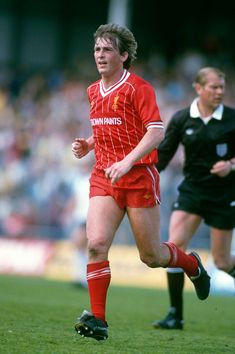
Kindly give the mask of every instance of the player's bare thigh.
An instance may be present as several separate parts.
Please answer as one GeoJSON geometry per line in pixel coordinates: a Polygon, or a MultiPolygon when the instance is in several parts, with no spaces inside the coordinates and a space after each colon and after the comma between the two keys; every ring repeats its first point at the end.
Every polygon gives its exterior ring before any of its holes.
{"type": "Polygon", "coordinates": [[[95,196],[90,199],[87,220],[87,234],[88,242],[89,262],[99,262],[108,259],[108,252],[111,245],[116,232],[125,214],[125,210],[121,209],[117,204],[112,197],[108,196],[95,196]]]}
{"type": "Polygon", "coordinates": [[[185,251],[188,245],[188,244],[201,222],[201,217],[195,214],[193,214],[180,210],[176,210],[174,211],[173,211],[170,218],[169,233],[169,241],[174,243],[179,247],[185,251]]]}

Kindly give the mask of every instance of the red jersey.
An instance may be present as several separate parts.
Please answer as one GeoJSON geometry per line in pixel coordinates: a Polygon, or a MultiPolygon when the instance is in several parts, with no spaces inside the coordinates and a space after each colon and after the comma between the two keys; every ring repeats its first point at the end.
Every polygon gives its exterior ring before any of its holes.
{"type": "MultiPolygon", "coordinates": [[[[124,70],[122,77],[117,83],[105,90],[102,80],[97,81],[88,87],[87,91],[90,104],[90,117],[95,146],[96,168],[101,169],[105,169],[114,163],[121,160],[136,147],[149,128],[163,128],[163,124],[161,120],[154,90],[152,86],[146,81],[134,74],[124,70]]],[[[152,164],[157,162],[157,150],[155,149],[135,164],[152,164]]]]}

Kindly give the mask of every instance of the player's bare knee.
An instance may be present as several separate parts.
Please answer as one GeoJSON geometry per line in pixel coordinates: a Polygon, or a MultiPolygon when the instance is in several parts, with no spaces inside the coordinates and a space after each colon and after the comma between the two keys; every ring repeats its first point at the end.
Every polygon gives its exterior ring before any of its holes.
{"type": "Polygon", "coordinates": [[[91,258],[95,258],[98,257],[99,253],[98,249],[97,249],[94,247],[88,247],[88,251],[89,255],[91,258]]]}
{"type": "Polygon", "coordinates": [[[214,259],[214,262],[217,268],[218,269],[225,272],[228,272],[231,267],[229,263],[222,259],[214,259]]]}
{"type": "Polygon", "coordinates": [[[107,248],[104,242],[100,241],[90,241],[88,244],[88,252],[91,258],[97,258],[98,256],[107,252],[106,248],[107,248]]]}

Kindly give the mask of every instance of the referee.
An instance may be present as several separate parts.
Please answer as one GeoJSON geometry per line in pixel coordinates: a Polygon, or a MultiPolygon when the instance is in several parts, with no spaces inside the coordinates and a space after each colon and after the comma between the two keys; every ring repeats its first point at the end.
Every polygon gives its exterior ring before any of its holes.
{"type": "MultiPolygon", "coordinates": [[[[167,128],[165,137],[158,148],[159,156],[159,161],[157,165],[159,172],[164,170],[174,155],[179,145],[183,144],[185,157],[183,170],[184,178],[178,189],[178,198],[173,205],[169,228],[169,240],[185,251],[192,237],[203,219],[210,228],[211,250],[214,262],[218,269],[222,270],[235,278],[235,257],[231,255],[231,246],[233,229],[235,225],[235,110],[222,104],[225,87],[225,74],[218,69],[210,67],[205,67],[198,72],[193,85],[195,89],[197,96],[190,106],[177,112],[172,118],[167,128]]],[[[181,268],[167,268],[167,275],[170,303],[170,308],[166,317],[162,320],[158,320],[153,323],[154,328],[177,329],[183,329],[183,296],[184,274],[181,268]]]]}

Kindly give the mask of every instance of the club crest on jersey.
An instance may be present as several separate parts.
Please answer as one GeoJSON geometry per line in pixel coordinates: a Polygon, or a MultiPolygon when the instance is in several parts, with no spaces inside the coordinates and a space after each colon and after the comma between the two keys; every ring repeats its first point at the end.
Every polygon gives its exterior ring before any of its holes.
{"type": "Polygon", "coordinates": [[[216,147],[216,152],[218,156],[222,157],[226,155],[227,153],[228,148],[227,150],[227,144],[223,143],[225,144],[217,144],[216,147]]]}
{"type": "Polygon", "coordinates": [[[118,108],[118,103],[119,97],[117,94],[114,98],[112,108],[115,112],[118,108]]]}

